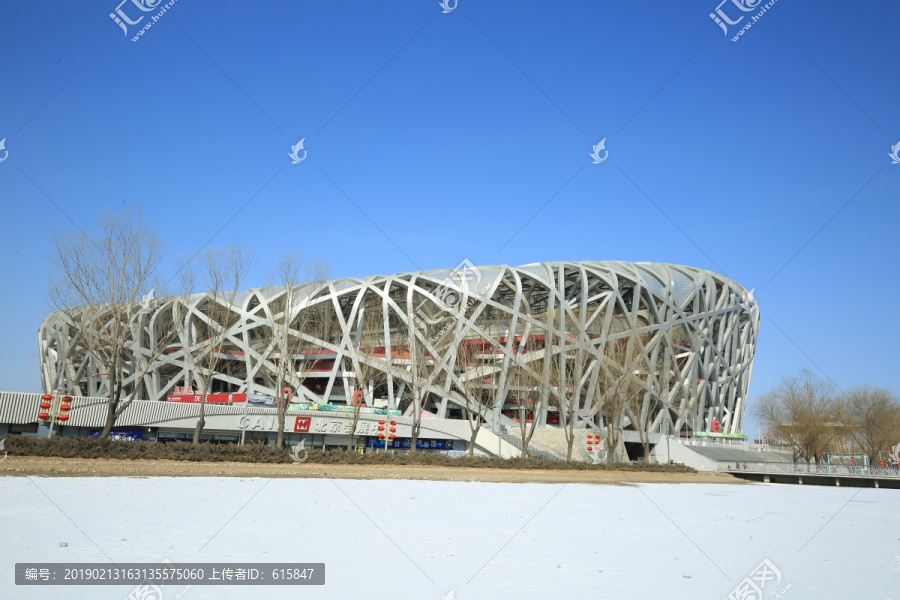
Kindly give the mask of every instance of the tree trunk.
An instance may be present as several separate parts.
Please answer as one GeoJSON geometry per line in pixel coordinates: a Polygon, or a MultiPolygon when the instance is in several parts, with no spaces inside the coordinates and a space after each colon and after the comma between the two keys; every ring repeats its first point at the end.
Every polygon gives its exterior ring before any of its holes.
{"type": "Polygon", "coordinates": [[[478,432],[478,427],[470,429],[470,437],[467,449],[467,454],[469,458],[474,457],[474,450],[477,436],[478,432]]]}
{"type": "Polygon", "coordinates": [[[287,400],[284,396],[284,380],[282,374],[284,357],[281,355],[278,365],[278,375],[276,381],[276,392],[278,395],[276,402],[278,429],[276,439],[276,447],[283,448],[286,411],[287,405],[287,400]]]}
{"type": "MultiPolygon", "coordinates": [[[[414,402],[413,411],[413,423],[411,429],[411,443],[410,452],[416,452],[417,448],[417,443],[420,431],[422,412],[421,403],[417,398],[414,402]]],[[[386,446],[387,448],[387,436],[385,436],[386,446]]]]}
{"type": "Polygon", "coordinates": [[[420,431],[420,421],[415,419],[412,428],[411,445],[410,452],[413,452],[417,451],[417,443],[420,431]]]}
{"type": "Polygon", "coordinates": [[[276,445],[279,449],[283,447],[287,404],[287,399],[282,397],[277,399],[276,400],[278,429],[276,439],[276,445]]]}
{"type": "MultiPolygon", "coordinates": [[[[355,399],[352,401],[354,404],[353,416],[351,424],[350,429],[347,447],[347,450],[350,451],[354,450],[355,435],[355,431],[357,427],[361,408],[358,406],[356,406],[356,401],[355,399]]],[[[386,419],[386,423],[390,422],[386,419]]],[[[387,440],[387,434],[386,437],[387,440]]]]}
{"type": "Polygon", "coordinates": [[[480,415],[473,421],[471,415],[471,411],[467,411],[469,419],[468,420],[470,427],[470,438],[467,450],[467,454],[470,458],[474,456],[474,450],[478,433],[482,425],[483,420],[480,415]]]}
{"type": "Polygon", "coordinates": [[[121,395],[120,377],[112,377],[118,368],[118,360],[114,358],[109,368],[109,396],[106,421],[99,438],[104,439],[108,438],[114,425],[116,418],[116,413],[121,395]]]}
{"type": "MultiPolygon", "coordinates": [[[[111,397],[108,402],[107,409],[107,414],[105,424],[101,432],[100,437],[102,439],[108,438],[114,425],[117,400],[113,397],[111,397]]],[[[112,392],[110,396],[114,396],[112,392]]]]}
{"type": "Polygon", "coordinates": [[[121,396],[121,386],[117,384],[113,390],[111,387],[110,399],[107,408],[107,416],[105,424],[100,435],[101,439],[105,439],[109,437],[117,417],[117,411],[121,396]]]}
{"type": "Polygon", "coordinates": [[[566,462],[572,462],[573,449],[574,441],[574,436],[567,436],[567,449],[566,462]]]}
{"type": "Polygon", "coordinates": [[[618,445],[618,427],[616,423],[611,423],[606,426],[606,438],[607,454],[606,461],[607,465],[612,465],[614,462],[614,454],[618,445]]]}
{"type": "Polygon", "coordinates": [[[521,454],[521,458],[528,458],[527,446],[528,446],[527,430],[523,423],[520,414],[520,424],[519,422],[521,445],[522,445],[521,454]]]}
{"type": "Polygon", "coordinates": [[[205,407],[207,395],[207,391],[205,389],[201,399],[200,408],[200,412],[197,423],[195,427],[194,435],[192,443],[197,446],[200,443],[201,433],[205,425],[205,407]]]}
{"type": "Polygon", "coordinates": [[[531,439],[533,435],[534,429],[532,428],[529,432],[526,438],[525,448],[526,448],[525,454],[524,458],[533,458],[533,456],[527,449],[530,444],[531,439]]]}
{"type": "Polygon", "coordinates": [[[525,434],[523,438],[523,458],[530,458],[533,456],[528,452],[528,448],[535,429],[535,424],[533,419],[532,424],[530,430],[527,424],[527,412],[523,421],[525,422],[523,431],[525,434]]]}

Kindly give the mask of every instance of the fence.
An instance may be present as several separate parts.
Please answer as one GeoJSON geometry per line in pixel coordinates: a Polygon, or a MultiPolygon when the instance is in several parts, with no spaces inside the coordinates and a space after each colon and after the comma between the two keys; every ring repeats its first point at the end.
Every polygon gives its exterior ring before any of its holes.
{"type": "Polygon", "coordinates": [[[750,450],[750,444],[744,440],[721,438],[693,437],[685,437],[681,438],[676,438],[677,441],[686,446],[719,447],[729,448],[733,449],[750,450]]]}
{"type": "Polygon", "coordinates": [[[896,467],[849,466],[779,462],[747,461],[749,462],[719,461],[724,470],[743,470],[759,472],[778,473],[840,474],[847,475],[880,476],[895,476],[900,477],[900,470],[896,467]]]}

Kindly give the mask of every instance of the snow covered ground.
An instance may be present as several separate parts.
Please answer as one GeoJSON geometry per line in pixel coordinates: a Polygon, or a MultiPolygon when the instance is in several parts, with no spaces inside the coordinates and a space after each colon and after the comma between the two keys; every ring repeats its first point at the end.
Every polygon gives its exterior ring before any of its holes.
{"type": "Polygon", "coordinates": [[[766,581],[763,598],[811,599],[860,598],[900,598],[900,491],[778,485],[651,484],[627,487],[569,484],[505,484],[383,480],[183,478],[44,478],[0,477],[0,598],[125,599],[132,587],[15,587],[14,562],[115,561],[131,562],[298,561],[327,563],[326,585],[315,587],[195,587],[166,586],[165,599],[196,600],[211,598],[409,599],[428,600],[588,598],[671,599],[725,598],[767,558],[782,578],[766,581]]]}

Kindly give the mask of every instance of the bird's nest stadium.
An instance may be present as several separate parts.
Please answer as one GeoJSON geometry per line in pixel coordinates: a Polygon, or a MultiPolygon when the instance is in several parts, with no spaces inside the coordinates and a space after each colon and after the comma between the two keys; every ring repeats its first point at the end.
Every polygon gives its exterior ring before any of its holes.
{"type": "MultiPolygon", "coordinates": [[[[466,261],[456,268],[305,283],[288,294],[285,287],[269,286],[228,294],[199,294],[150,300],[129,313],[131,337],[124,360],[124,391],[142,400],[164,401],[205,389],[213,394],[260,398],[278,396],[282,384],[292,396],[291,409],[303,410],[364,404],[366,409],[403,418],[413,415],[416,394],[424,400],[422,408],[429,418],[466,421],[469,411],[479,410],[491,431],[508,431],[525,419],[539,430],[559,430],[566,420],[559,391],[576,389],[601,401],[578,400],[572,413],[576,430],[601,431],[611,418],[603,403],[604,374],[631,369],[641,392],[640,425],[634,410],[617,421],[625,433],[641,426],[658,437],[661,433],[741,435],[760,317],[751,292],[727,277],[695,267],[656,263],[602,262],[548,262],[517,266],[475,266],[466,261]],[[278,343],[280,322],[294,344],[290,350],[278,343]],[[615,365],[631,339],[632,363],[615,365]],[[291,371],[279,378],[279,365],[289,354],[291,371]],[[570,365],[574,351],[584,358],[577,372],[570,365]],[[415,361],[426,361],[430,374],[424,379],[415,361]],[[472,389],[490,400],[473,406],[472,389]],[[547,381],[554,366],[560,367],[551,386],[547,381]],[[415,390],[425,380],[425,394],[415,390]],[[165,349],[153,346],[165,338],[165,349]]],[[[93,397],[108,396],[107,382],[78,333],[83,308],[53,311],[39,326],[43,392],[93,397]]]]}

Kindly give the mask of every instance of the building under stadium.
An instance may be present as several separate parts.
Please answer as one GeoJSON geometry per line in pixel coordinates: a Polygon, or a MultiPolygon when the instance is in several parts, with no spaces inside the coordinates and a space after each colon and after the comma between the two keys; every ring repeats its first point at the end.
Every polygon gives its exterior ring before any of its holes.
{"type": "MultiPolygon", "coordinates": [[[[143,430],[159,437],[187,437],[194,427],[200,390],[209,390],[206,434],[213,439],[236,439],[236,435],[272,439],[272,398],[290,394],[287,443],[308,438],[312,444],[344,444],[352,405],[363,406],[356,434],[372,445],[379,421],[395,421],[398,448],[405,442],[420,398],[425,446],[461,450],[469,436],[469,417],[476,411],[485,419],[476,450],[489,454],[514,455],[521,422],[535,428],[532,450],[559,456],[562,429],[570,415],[578,434],[581,459],[587,435],[605,436],[612,425],[623,430],[620,451],[634,457],[643,430],[655,445],[664,435],[679,438],[704,435],[740,439],[760,316],[751,292],[727,277],[700,268],[660,263],[596,262],[548,262],[518,266],[475,266],[466,261],[456,268],[315,282],[291,288],[272,286],[225,294],[221,292],[145,300],[129,312],[131,339],[124,361],[124,393],[138,398],[118,420],[117,427],[143,430]],[[611,415],[610,381],[629,376],[633,383],[630,410],[611,415]]],[[[108,382],[78,333],[85,309],[74,308],[51,313],[39,326],[43,393],[77,395],[67,428],[101,427],[108,382]]],[[[11,424],[13,409],[0,410],[0,422],[11,424]]]]}

